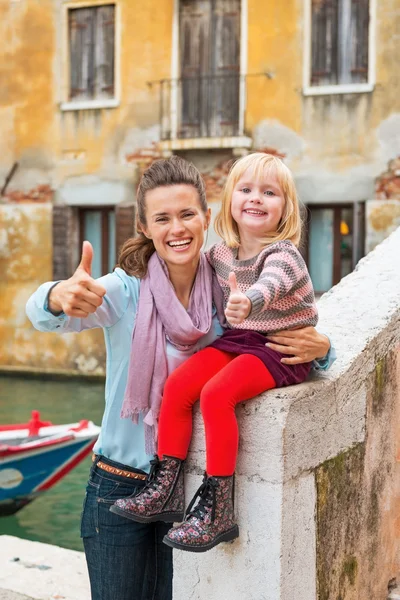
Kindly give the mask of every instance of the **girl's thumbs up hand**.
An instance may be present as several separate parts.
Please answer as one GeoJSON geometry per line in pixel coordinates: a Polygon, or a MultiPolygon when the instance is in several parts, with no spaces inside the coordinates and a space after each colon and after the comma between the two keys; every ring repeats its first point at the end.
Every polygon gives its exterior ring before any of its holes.
{"type": "Polygon", "coordinates": [[[239,290],[235,273],[231,272],[229,275],[229,280],[230,294],[225,313],[227,321],[233,326],[241,323],[249,316],[252,307],[250,299],[243,293],[239,290]]]}

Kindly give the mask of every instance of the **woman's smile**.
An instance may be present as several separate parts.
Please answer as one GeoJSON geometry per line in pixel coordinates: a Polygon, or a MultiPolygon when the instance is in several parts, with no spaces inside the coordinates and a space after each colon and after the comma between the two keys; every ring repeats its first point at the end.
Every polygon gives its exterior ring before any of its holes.
{"type": "Polygon", "coordinates": [[[167,244],[176,252],[182,252],[186,251],[189,247],[191,243],[193,238],[187,238],[183,239],[179,239],[168,241],[167,244]]]}

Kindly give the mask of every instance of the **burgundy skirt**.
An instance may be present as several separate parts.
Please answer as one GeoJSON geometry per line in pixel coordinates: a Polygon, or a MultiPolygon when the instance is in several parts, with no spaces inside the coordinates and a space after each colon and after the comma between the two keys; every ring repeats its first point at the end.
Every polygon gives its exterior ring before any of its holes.
{"type": "Polygon", "coordinates": [[[212,343],[210,346],[219,350],[239,355],[244,354],[250,354],[259,358],[265,365],[274,379],[278,388],[300,383],[305,381],[310,371],[313,362],[293,365],[287,365],[280,362],[281,358],[290,357],[265,346],[269,339],[264,335],[252,330],[229,329],[225,331],[223,335],[212,343]]]}

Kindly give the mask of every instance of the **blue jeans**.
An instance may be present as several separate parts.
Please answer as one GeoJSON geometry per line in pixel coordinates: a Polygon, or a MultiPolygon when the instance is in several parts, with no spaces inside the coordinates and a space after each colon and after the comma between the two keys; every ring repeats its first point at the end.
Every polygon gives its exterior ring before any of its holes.
{"type": "MultiPolygon", "coordinates": [[[[145,524],[137,523],[119,516],[109,511],[110,506],[117,499],[129,496],[145,485],[144,481],[131,479],[110,473],[100,469],[94,464],[91,470],[84,501],[81,523],[81,530],[89,574],[92,600],[172,600],[172,578],[173,574],[172,549],[161,542],[171,525],[160,522],[145,524]]],[[[102,457],[102,461],[122,469],[126,467],[102,457]]]]}

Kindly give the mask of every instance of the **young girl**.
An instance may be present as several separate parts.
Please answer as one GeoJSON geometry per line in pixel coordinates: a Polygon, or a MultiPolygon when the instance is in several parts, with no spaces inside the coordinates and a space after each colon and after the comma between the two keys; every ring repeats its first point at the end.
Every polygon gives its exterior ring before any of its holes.
{"type": "Polygon", "coordinates": [[[169,531],[163,540],[168,546],[201,553],[224,541],[238,537],[238,527],[235,522],[233,500],[234,473],[238,449],[238,428],[235,413],[235,405],[270,389],[304,382],[312,364],[287,365],[280,362],[283,355],[268,347],[268,335],[276,331],[293,329],[317,323],[317,312],[312,285],[306,266],[297,248],[301,232],[299,205],[292,175],[280,159],[268,154],[254,153],[237,161],[228,175],[221,209],[215,228],[224,241],[212,247],[207,256],[215,270],[224,296],[226,318],[230,326],[223,335],[208,347],[194,355],[174,371],[165,384],[158,433],[158,455],[154,459],[147,486],[136,496],[116,501],[110,510],[133,520],[146,523],[154,521],[183,521],[184,511],[183,462],[187,455],[192,433],[192,406],[199,397],[205,427],[207,465],[203,482],[187,509],[185,521],[169,531]]]}

